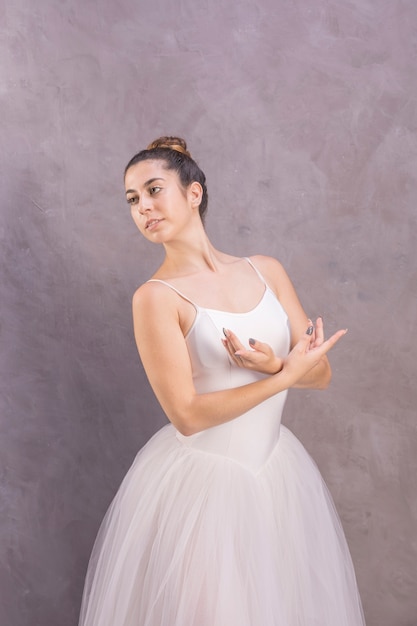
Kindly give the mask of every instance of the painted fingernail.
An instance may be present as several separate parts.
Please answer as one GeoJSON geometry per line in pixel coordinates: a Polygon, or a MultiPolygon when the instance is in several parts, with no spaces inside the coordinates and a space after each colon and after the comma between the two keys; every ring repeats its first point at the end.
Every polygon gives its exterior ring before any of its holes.
{"type": "Polygon", "coordinates": [[[223,330],[223,333],[226,338],[228,337],[228,334],[226,329],[225,328],[221,329],[223,330]]]}
{"type": "Polygon", "coordinates": [[[249,343],[250,345],[254,345],[256,342],[256,340],[252,338],[249,338],[249,343]]]}
{"type": "Polygon", "coordinates": [[[309,326],[306,332],[307,335],[312,335],[313,333],[314,328],[313,326],[309,326]]]}

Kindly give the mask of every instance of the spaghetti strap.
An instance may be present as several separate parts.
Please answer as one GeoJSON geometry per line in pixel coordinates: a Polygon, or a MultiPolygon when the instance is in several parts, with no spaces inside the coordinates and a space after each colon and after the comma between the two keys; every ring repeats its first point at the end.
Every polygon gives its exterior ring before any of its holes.
{"type": "Polygon", "coordinates": [[[163,280],[159,279],[150,279],[146,282],[158,282],[163,284],[170,288],[174,291],[182,298],[187,301],[192,305],[193,305],[197,312],[199,310],[199,306],[192,301],[191,299],[184,295],[184,294],[171,284],[163,280]]]}
{"type": "Polygon", "coordinates": [[[250,259],[251,258],[245,257],[243,257],[249,264],[254,270],[258,276],[265,286],[266,288],[270,289],[268,284],[261,273],[256,267],[250,259]]]}

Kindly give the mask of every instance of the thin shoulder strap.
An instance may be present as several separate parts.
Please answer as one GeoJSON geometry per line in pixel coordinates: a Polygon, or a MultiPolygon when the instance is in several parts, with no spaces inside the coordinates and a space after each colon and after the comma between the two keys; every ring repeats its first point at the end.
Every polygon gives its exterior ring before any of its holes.
{"type": "Polygon", "coordinates": [[[200,308],[194,302],[175,287],[169,283],[163,280],[159,279],[150,279],[146,282],[157,282],[161,283],[165,285],[174,291],[182,298],[187,301],[194,306],[194,307],[197,311],[200,308]]]}
{"type": "Polygon", "coordinates": [[[265,287],[269,288],[269,287],[266,281],[263,276],[253,263],[248,257],[243,257],[249,264],[254,270],[258,276],[265,286],[265,287]]]}

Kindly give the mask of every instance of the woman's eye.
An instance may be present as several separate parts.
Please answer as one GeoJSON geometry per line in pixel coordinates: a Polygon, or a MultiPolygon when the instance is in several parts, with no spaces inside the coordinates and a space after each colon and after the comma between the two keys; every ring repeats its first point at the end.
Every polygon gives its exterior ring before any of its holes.
{"type": "Polygon", "coordinates": [[[131,197],[127,199],[127,203],[131,205],[137,203],[138,199],[137,197],[131,197]]]}
{"type": "Polygon", "coordinates": [[[154,186],[150,188],[150,194],[153,195],[159,192],[161,188],[162,187],[156,186],[154,186]]]}

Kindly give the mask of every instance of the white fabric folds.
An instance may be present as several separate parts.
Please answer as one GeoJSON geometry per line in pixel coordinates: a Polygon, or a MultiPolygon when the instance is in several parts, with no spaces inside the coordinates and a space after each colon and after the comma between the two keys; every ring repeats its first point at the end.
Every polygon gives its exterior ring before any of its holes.
{"type": "MultiPolygon", "coordinates": [[[[341,525],[330,496],[316,466],[301,444],[280,422],[286,396],[284,391],[237,418],[189,437],[181,436],[170,423],[160,430],[139,453],[123,482],[102,524],[89,565],[79,626],[363,626],[364,621],[352,563],[341,525]]],[[[259,379],[262,375],[237,367],[229,358],[221,342],[223,327],[232,329],[246,344],[250,336],[269,343],[277,354],[286,355],[289,349],[288,319],[273,292],[265,285],[265,295],[255,308],[246,313],[237,314],[196,307],[196,320],[186,339],[197,393],[240,386],[259,379]]]]}

